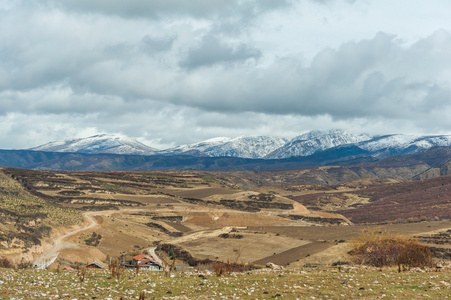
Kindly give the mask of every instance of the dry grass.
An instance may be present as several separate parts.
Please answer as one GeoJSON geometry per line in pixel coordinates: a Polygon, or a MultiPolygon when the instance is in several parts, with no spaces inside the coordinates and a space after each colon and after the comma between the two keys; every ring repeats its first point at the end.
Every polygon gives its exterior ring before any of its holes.
{"type": "Polygon", "coordinates": [[[47,217],[44,221],[44,223],[54,226],[64,226],[73,225],[79,223],[83,220],[82,216],[80,212],[65,208],[55,206],[47,203],[43,200],[26,192],[19,183],[4,174],[0,172],[0,186],[2,189],[2,201],[0,201],[0,207],[18,214],[24,214],[43,213],[47,215],[47,217]]]}
{"type": "Polygon", "coordinates": [[[138,274],[133,270],[125,270],[119,280],[107,270],[87,270],[83,282],[78,278],[76,271],[49,271],[0,269],[0,298],[39,299],[90,299],[96,297],[102,299],[110,298],[115,299],[153,299],[171,298],[188,299],[215,299],[219,298],[234,299],[268,299],[280,297],[288,299],[375,299],[385,298],[390,299],[449,299],[449,291],[451,287],[449,269],[442,272],[413,272],[397,273],[395,269],[386,269],[382,272],[375,268],[369,268],[342,266],[340,272],[337,267],[299,269],[290,271],[255,270],[243,273],[230,273],[224,272],[218,277],[213,271],[174,273],[170,276],[165,276],[164,272],[150,272],[142,271],[138,274]]]}

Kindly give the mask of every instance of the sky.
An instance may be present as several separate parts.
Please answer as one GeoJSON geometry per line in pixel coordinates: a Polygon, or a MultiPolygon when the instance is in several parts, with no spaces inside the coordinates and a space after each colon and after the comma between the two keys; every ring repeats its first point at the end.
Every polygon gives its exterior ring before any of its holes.
{"type": "Polygon", "coordinates": [[[205,0],[0,0],[0,149],[23,149],[54,141],[103,134],[123,134],[159,149],[195,142],[219,136],[229,137],[266,135],[291,138],[311,130],[343,129],[353,133],[383,134],[394,133],[426,135],[451,133],[451,2],[446,0],[205,0]]]}

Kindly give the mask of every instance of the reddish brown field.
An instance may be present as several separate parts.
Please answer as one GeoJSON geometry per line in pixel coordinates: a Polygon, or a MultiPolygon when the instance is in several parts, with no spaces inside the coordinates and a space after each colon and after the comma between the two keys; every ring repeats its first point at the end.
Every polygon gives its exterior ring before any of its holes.
{"type": "Polygon", "coordinates": [[[353,196],[362,199],[366,199],[368,203],[357,203],[348,208],[335,210],[334,212],[342,214],[354,223],[378,223],[398,221],[401,222],[411,222],[436,218],[443,219],[447,219],[451,218],[451,175],[420,181],[412,181],[397,183],[388,183],[367,187],[358,187],[352,191],[336,191],[332,190],[320,193],[316,192],[308,194],[289,197],[292,199],[308,207],[320,206],[332,198],[344,201],[348,198],[353,196]]]}

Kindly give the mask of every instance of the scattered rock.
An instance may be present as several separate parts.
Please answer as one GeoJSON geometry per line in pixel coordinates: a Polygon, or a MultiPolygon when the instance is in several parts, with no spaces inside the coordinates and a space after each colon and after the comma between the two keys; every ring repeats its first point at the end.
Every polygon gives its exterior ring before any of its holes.
{"type": "Polygon", "coordinates": [[[266,264],[266,268],[267,267],[274,270],[283,270],[284,268],[282,266],[274,264],[275,263],[270,262],[266,264]]]}

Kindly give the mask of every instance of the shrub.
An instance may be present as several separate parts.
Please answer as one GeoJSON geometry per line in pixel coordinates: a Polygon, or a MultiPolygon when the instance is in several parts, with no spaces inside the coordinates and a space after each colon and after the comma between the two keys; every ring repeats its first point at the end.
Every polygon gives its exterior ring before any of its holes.
{"type": "Polygon", "coordinates": [[[4,257],[0,258],[0,268],[11,268],[13,267],[13,263],[8,258],[4,257]]]}
{"type": "Polygon", "coordinates": [[[353,255],[356,263],[378,267],[389,266],[397,266],[401,272],[401,266],[408,267],[423,267],[432,265],[432,253],[429,248],[419,243],[417,239],[411,237],[407,237],[391,233],[378,231],[364,231],[355,239],[351,241],[353,247],[349,254],[353,255]]]}
{"type": "Polygon", "coordinates": [[[109,264],[109,267],[112,277],[116,277],[118,281],[123,271],[123,268],[120,262],[119,258],[114,258],[116,259],[112,259],[109,264]]]}
{"type": "Polygon", "coordinates": [[[20,269],[28,269],[33,267],[33,263],[30,261],[26,261],[26,260],[22,258],[21,262],[17,265],[17,268],[20,269]]]}
{"type": "Polygon", "coordinates": [[[97,234],[96,232],[93,232],[91,236],[89,238],[85,239],[85,244],[90,246],[94,246],[94,247],[98,246],[102,237],[101,234],[97,234]]]}
{"type": "Polygon", "coordinates": [[[160,250],[167,252],[169,256],[174,257],[176,257],[180,260],[185,262],[190,266],[197,266],[200,262],[192,256],[188,251],[186,251],[179,247],[169,244],[163,244],[159,246],[160,250]],[[172,256],[171,253],[175,254],[172,256]]]}
{"type": "Polygon", "coordinates": [[[235,262],[235,263],[229,261],[225,262],[219,261],[213,261],[210,266],[213,272],[218,276],[220,276],[224,274],[229,274],[233,272],[238,272],[249,271],[255,268],[251,265],[241,264],[235,262]]]}
{"type": "Polygon", "coordinates": [[[244,236],[240,234],[236,234],[222,233],[224,234],[220,234],[218,237],[225,239],[229,238],[236,239],[242,239],[243,237],[244,236]]]}

